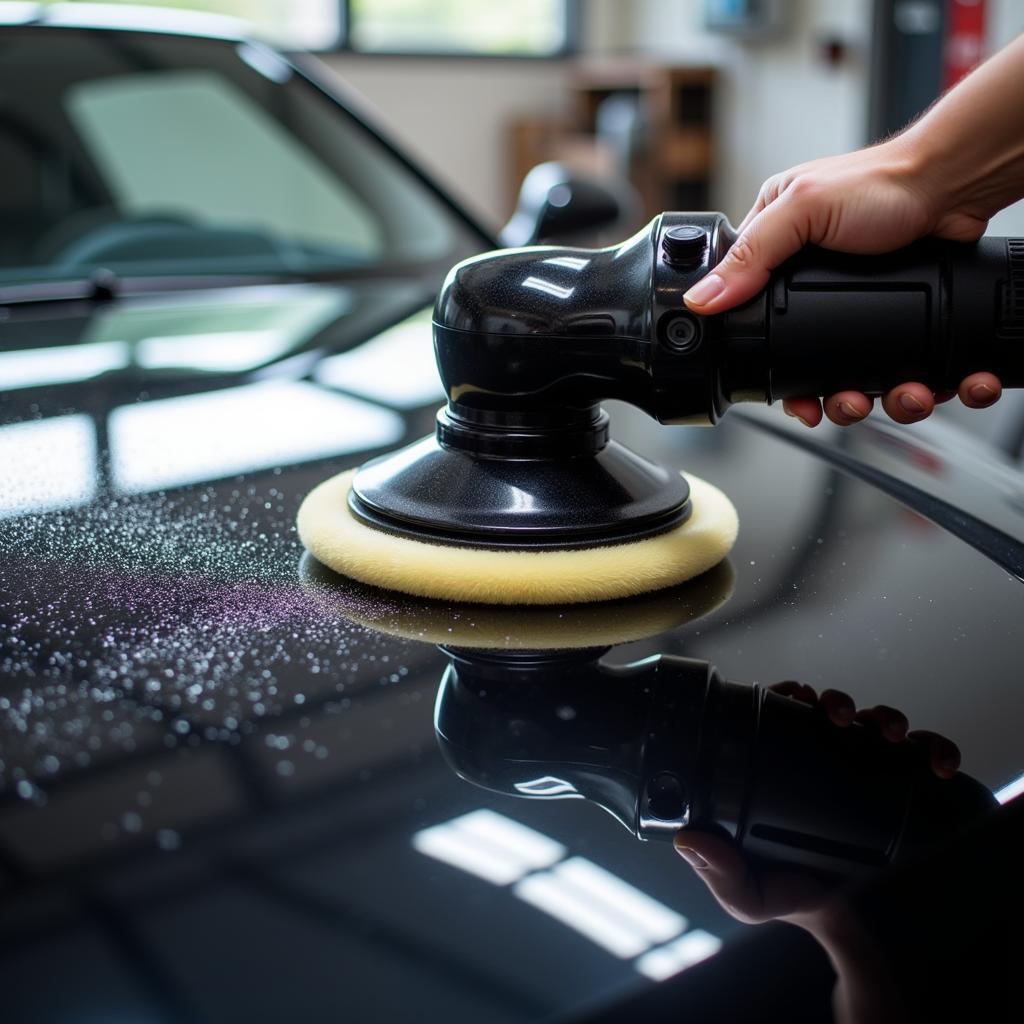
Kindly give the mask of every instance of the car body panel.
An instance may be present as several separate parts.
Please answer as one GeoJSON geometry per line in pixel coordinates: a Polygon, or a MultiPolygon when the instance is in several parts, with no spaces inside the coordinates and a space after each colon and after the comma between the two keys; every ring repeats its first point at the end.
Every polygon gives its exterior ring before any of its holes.
{"type": "MultiPolygon", "coordinates": [[[[433,736],[432,704],[447,659],[431,644],[387,636],[339,617],[302,580],[294,517],[301,498],[321,479],[430,429],[434,402],[387,401],[391,368],[419,359],[430,344],[424,313],[402,322],[376,362],[373,335],[360,346],[343,339],[345,312],[335,319],[335,355],[294,334],[288,344],[317,358],[285,361],[215,382],[179,367],[165,383],[116,368],[92,377],[6,391],[0,404],[3,434],[79,417],[95,431],[91,445],[65,450],[60,473],[85,458],[88,492],[48,511],[42,453],[7,477],[23,501],[0,520],[4,620],[0,840],[6,877],[1,976],[13,1005],[36,1006],[40,1019],[60,1019],[65,999],[100,1014],[175,1013],[187,1019],[278,1019],[288,1012],[313,1021],[344,1012],[399,1021],[410,998],[452,1019],[537,1020],[648,986],[636,965],[527,902],[515,891],[418,851],[415,836],[484,808],[561,843],[562,860],[582,857],[687,918],[690,928],[724,939],[738,930],[667,847],[639,843],[610,818],[582,801],[529,802],[480,791],[450,773],[433,736]],[[146,411],[199,398],[223,404],[224,429],[183,430],[168,440],[179,476],[172,487],[146,411]],[[289,420],[311,415],[296,435],[315,444],[240,469],[236,422],[278,438],[289,420]],[[63,974],[61,992],[40,993],[35,959],[61,947],[78,967],[63,974]],[[131,464],[154,475],[126,484],[118,450],[137,430],[145,440],[131,464]],[[254,395],[254,418],[234,396],[254,395]],[[373,415],[392,432],[366,432],[373,415]],[[369,362],[345,364],[365,346],[369,362]]],[[[716,429],[660,427],[626,407],[612,408],[615,437],[725,488],[741,513],[732,598],[705,618],[609,653],[619,663],[660,651],[708,658],[731,679],[766,683],[789,677],[903,708],[915,725],[947,733],[961,745],[966,770],[995,788],[1020,773],[1016,638],[1023,596],[1018,579],[950,531],[927,521],[848,467],[874,465],[909,487],[978,471],[945,447],[947,426],[934,428],[942,463],[926,460],[929,427],[898,433],[877,425],[818,434],[810,451],[777,414],[734,416],[716,429]]],[[[321,312],[337,303],[337,287],[291,286],[219,293],[207,336],[242,317],[248,331],[273,331],[283,308],[314,309],[310,338],[325,335],[321,312]]],[[[105,338],[103,323],[131,324],[136,338],[168,337],[168,323],[195,323],[209,293],[185,293],[99,309],[72,332],[105,338]]],[[[1002,474],[976,483],[972,500],[1006,531],[1020,527],[1003,506],[1017,470],[992,454],[1002,474]]],[[[33,340],[45,337],[47,321],[36,313],[33,340]]]]}

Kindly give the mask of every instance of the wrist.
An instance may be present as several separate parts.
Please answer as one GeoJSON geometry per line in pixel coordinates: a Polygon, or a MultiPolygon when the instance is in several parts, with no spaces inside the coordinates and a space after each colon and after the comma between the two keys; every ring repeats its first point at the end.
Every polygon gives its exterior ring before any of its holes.
{"type": "Polygon", "coordinates": [[[951,150],[943,132],[937,131],[923,118],[883,145],[889,147],[892,174],[895,181],[919,200],[923,207],[929,231],[942,217],[956,206],[968,184],[959,156],[951,150]]]}

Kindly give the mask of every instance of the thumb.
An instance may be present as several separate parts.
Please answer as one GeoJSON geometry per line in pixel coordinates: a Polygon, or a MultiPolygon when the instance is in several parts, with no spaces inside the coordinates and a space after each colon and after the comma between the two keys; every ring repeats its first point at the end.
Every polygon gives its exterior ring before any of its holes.
{"type": "Polygon", "coordinates": [[[675,835],[674,844],[676,851],[687,861],[725,910],[741,920],[751,921],[761,919],[763,901],[759,886],[741,853],[731,841],[713,834],[685,829],[675,835]]]}
{"type": "Polygon", "coordinates": [[[784,195],[758,213],[741,233],[716,268],[693,286],[683,297],[687,306],[698,315],[709,315],[722,312],[741,304],[754,296],[767,285],[772,270],[798,251],[806,244],[808,232],[795,215],[793,206],[784,195]]]}

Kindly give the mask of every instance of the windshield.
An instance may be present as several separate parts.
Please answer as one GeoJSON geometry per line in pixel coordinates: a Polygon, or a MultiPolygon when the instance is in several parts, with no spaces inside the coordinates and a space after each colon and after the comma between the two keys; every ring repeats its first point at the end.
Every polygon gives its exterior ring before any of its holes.
{"type": "Polygon", "coordinates": [[[485,242],[366,128],[271,51],[257,44],[134,33],[19,27],[0,30],[0,159],[5,187],[0,194],[0,284],[87,277],[102,267],[123,276],[304,275],[345,272],[443,269],[485,242]]]}

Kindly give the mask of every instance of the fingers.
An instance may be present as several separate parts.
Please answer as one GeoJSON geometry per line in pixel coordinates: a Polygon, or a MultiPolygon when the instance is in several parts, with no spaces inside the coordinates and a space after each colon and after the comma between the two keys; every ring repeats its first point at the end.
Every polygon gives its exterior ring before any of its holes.
{"type": "Polygon", "coordinates": [[[1000,398],[1002,388],[1000,380],[994,375],[990,373],[979,372],[968,376],[961,383],[958,394],[963,404],[971,408],[985,408],[995,403],[1000,398]]]}
{"type": "Polygon", "coordinates": [[[852,697],[844,692],[828,688],[818,697],[813,687],[796,681],[784,681],[768,687],[772,692],[798,700],[813,707],[819,705],[832,722],[842,727],[849,725],[855,720],[856,707],[852,697]]]}
{"type": "Polygon", "coordinates": [[[760,888],[742,855],[732,842],[714,834],[685,829],[675,835],[674,844],[676,851],[695,871],[724,909],[739,920],[752,923],[763,919],[763,902],[760,888]]]}
{"type": "MultiPolygon", "coordinates": [[[[1000,380],[993,374],[980,372],[964,378],[957,392],[941,391],[933,394],[927,386],[918,382],[908,382],[890,390],[882,399],[883,408],[892,420],[905,425],[922,421],[932,414],[936,405],[946,402],[958,395],[963,403],[971,408],[987,408],[1000,399],[1002,388],[1000,380]]],[[[873,409],[873,398],[856,391],[841,391],[821,401],[814,397],[786,399],[783,403],[784,411],[810,427],[817,426],[825,416],[838,426],[850,426],[866,418],[873,409]]]]}
{"type": "Polygon", "coordinates": [[[757,215],[767,206],[778,198],[780,187],[780,177],[776,175],[768,179],[762,184],[755,202],[737,229],[738,234],[742,234],[757,215]]]}
{"type": "Polygon", "coordinates": [[[677,851],[690,865],[725,911],[738,920],[751,924],[789,916],[812,910],[821,904],[825,893],[820,880],[803,872],[791,871],[765,871],[755,872],[732,841],[714,834],[685,829],[675,835],[674,844],[677,851]]]}
{"type": "Polygon", "coordinates": [[[821,422],[823,415],[821,402],[816,398],[795,398],[784,400],[783,408],[787,415],[797,418],[807,427],[815,427],[821,422]]]}
{"type": "Polygon", "coordinates": [[[700,315],[710,315],[729,309],[750,299],[766,286],[772,270],[803,247],[808,239],[809,229],[806,218],[795,204],[787,200],[788,192],[766,206],[753,217],[713,272],[705,276],[684,295],[684,301],[689,308],[700,315]]]}
{"type": "Polygon", "coordinates": [[[898,743],[908,740],[926,747],[931,767],[935,774],[942,778],[951,778],[958,770],[961,757],[959,748],[948,738],[928,730],[909,731],[909,723],[905,715],[897,709],[886,705],[878,705],[857,711],[855,718],[857,722],[877,728],[881,735],[891,742],[898,743]]]}
{"type": "Polygon", "coordinates": [[[848,426],[860,421],[870,414],[873,407],[873,400],[860,392],[852,391],[843,391],[828,397],[823,403],[824,413],[830,421],[840,426],[848,426]]]}
{"type": "MultiPolygon", "coordinates": [[[[907,424],[918,422],[928,417],[937,405],[954,397],[952,392],[940,392],[933,394],[924,384],[912,382],[895,387],[883,397],[883,407],[889,416],[898,423],[907,424]]],[[[1002,387],[999,378],[988,372],[978,372],[963,379],[957,392],[964,405],[970,408],[981,409],[993,405],[1001,396],[1002,387]]],[[[829,409],[826,402],[826,414],[829,409]]]]}
{"type": "Polygon", "coordinates": [[[754,204],[748,212],[740,224],[737,230],[738,234],[742,234],[746,229],[754,218],[765,208],[766,202],[764,196],[764,190],[763,187],[754,204]]]}
{"type": "Polygon", "coordinates": [[[878,705],[873,707],[860,710],[855,716],[855,720],[867,725],[874,725],[885,738],[894,743],[902,742],[907,736],[909,727],[909,722],[906,716],[896,708],[884,705],[878,705]]]}
{"type": "Polygon", "coordinates": [[[843,391],[830,396],[823,402],[816,398],[793,398],[784,400],[783,408],[786,413],[799,419],[805,426],[812,427],[817,426],[825,415],[831,422],[841,426],[849,426],[862,420],[871,413],[874,403],[872,398],[857,391],[843,391]]]}
{"type": "Polygon", "coordinates": [[[767,687],[773,692],[799,700],[812,706],[816,705],[818,700],[816,692],[812,686],[795,681],[783,681],[767,687]]]}
{"type": "Polygon", "coordinates": [[[853,699],[844,692],[832,689],[828,689],[822,692],[820,705],[833,723],[842,727],[848,726],[855,720],[856,708],[853,699]]]}
{"type": "Polygon", "coordinates": [[[959,768],[961,757],[959,749],[951,740],[936,733],[926,730],[915,730],[907,733],[907,738],[913,742],[922,744],[927,747],[931,766],[936,775],[942,778],[951,778],[959,768]]]}
{"type": "Polygon", "coordinates": [[[918,422],[928,417],[934,409],[935,399],[930,389],[921,383],[913,382],[895,387],[883,396],[882,406],[891,419],[900,424],[910,424],[918,422]]]}

